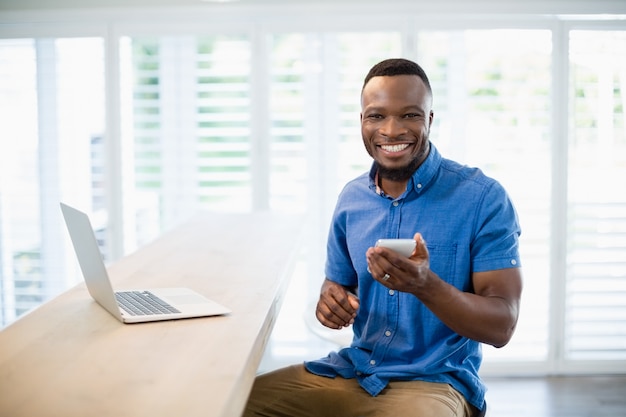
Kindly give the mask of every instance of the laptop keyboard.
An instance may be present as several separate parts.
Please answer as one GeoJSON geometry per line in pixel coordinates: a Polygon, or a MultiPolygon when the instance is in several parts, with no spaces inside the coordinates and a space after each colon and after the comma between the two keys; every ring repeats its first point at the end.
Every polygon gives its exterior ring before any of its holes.
{"type": "Polygon", "coordinates": [[[180,311],[175,308],[148,291],[122,291],[115,293],[119,306],[131,315],[135,316],[140,315],[152,315],[165,314],[180,313],[180,311]]]}

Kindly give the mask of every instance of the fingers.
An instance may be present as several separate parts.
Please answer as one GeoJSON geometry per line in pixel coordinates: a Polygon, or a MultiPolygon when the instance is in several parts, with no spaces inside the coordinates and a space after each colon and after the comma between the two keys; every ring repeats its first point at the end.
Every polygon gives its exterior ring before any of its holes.
{"type": "Polygon", "coordinates": [[[405,287],[421,274],[429,269],[429,255],[425,240],[420,233],[415,233],[413,238],[416,243],[415,249],[408,259],[392,250],[382,247],[375,247],[369,248],[366,254],[368,269],[373,278],[382,284],[390,288],[400,289],[405,287]]]}
{"type": "Polygon", "coordinates": [[[319,299],[316,311],[316,317],[321,324],[332,329],[339,329],[351,325],[354,321],[356,314],[356,309],[354,309],[353,304],[349,302],[350,306],[350,312],[338,303],[333,301],[329,302],[324,299],[319,299]]]}
{"type": "Polygon", "coordinates": [[[391,249],[379,247],[368,248],[366,255],[369,271],[373,278],[386,286],[388,281],[391,277],[400,275],[406,267],[404,263],[408,262],[407,258],[398,254],[391,249]]]}

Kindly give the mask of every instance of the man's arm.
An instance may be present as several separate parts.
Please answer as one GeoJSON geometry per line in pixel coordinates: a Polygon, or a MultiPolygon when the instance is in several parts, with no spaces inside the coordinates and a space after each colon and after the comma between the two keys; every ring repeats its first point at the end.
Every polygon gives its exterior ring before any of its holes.
{"type": "Polygon", "coordinates": [[[498,347],[506,345],[513,335],[518,319],[522,285],[521,272],[519,268],[510,268],[476,273],[472,275],[474,293],[463,292],[438,277],[429,267],[429,256],[425,243],[420,234],[415,234],[417,246],[411,258],[407,259],[385,248],[370,248],[367,253],[368,264],[374,278],[387,287],[400,291],[411,293],[421,300],[439,319],[455,332],[463,336],[498,347]],[[382,279],[386,273],[390,276],[387,280],[382,279]]]}
{"type": "Polygon", "coordinates": [[[430,271],[435,276],[428,280],[431,284],[413,293],[436,315],[449,327],[459,334],[478,341],[498,347],[506,345],[510,340],[514,332],[518,320],[520,299],[522,283],[519,267],[478,273],[474,273],[472,277],[475,289],[475,294],[461,291],[442,280],[430,271]]]}

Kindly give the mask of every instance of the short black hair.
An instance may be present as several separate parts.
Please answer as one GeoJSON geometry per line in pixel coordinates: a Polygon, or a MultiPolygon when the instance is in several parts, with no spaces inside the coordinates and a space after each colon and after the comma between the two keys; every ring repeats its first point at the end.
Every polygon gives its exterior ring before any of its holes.
{"type": "Polygon", "coordinates": [[[371,78],[379,76],[415,75],[419,77],[424,83],[431,96],[432,96],[432,89],[428,78],[424,70],[416,63],[407,59],[399,58],[392,58],[380,62],[372,67],[364,79],[363,88],[367,85],[371,78]]]}

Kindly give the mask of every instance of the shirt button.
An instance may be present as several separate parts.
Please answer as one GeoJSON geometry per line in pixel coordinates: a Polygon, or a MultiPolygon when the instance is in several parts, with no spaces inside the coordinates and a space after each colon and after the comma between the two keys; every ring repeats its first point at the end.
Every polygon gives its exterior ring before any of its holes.
{"type": "Polygon", "coordinates": [[[418,189],[421,189],[422,188],[422,184],[420,183],[418,183],[417,186],[418,189]]]}
{"type": "Polygon", "coordinates": [[[370,365],[375,365],[376,363],[376,361],[374,360],[370,360],[370,365]]]}
{"type": "Polygon", "coordinates": [[[517,262],[514,258],[512,261],[511,259],[511,264],[514,265],[518,264],[517,263],[517,262]]]}
{"type": "Polygon", "coordinates": [[[357,376],[361,376],[362,374],[362,372],[358,371],[356,373],[357,376]]]}
{"type": "Polygon", "coordinates": [[[393,296],[395,293],[395,291],[393,290],[389,290],[389,295],[393,296]]]}
{"type": "Polygon", "coordinates": [[[389,337],[390,335],[391,337],[392,332],[391,334],[391,330],[390,332],[389,330],[385,332],[385,336],[389,337]]]}
{"type": "Polygon", "coordinates": [[[396,207],[400,204],[399,203],[398,201],[394,201],[393,204],[394,207],[396,207]]]}

